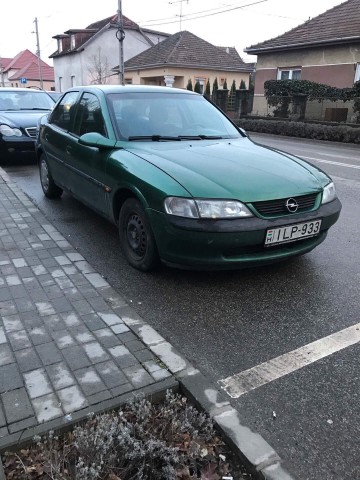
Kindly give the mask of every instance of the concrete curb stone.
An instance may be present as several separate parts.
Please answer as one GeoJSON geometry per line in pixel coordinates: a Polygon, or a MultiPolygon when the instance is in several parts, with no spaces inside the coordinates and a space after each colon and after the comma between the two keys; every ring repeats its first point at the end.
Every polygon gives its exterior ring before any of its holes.
{"type": "MultiPolygon", "coordinates": [[[[0,440],[0,453],[12,447],[16,447],[30,441],[37,434],[43,434],[48,431],[69,428],[75,423],[85,419],[87,414],[91,412],[97,413],[116,408],[140,392],[151,398],[159,398],[164,397],[166,390],[171,389],[175,391],[179,390],[195,404],[210,415],[226,441],[240,457],[255,479],[264,480],[294,480],[298,479],[288,469],[276,452],[259,434],[255,432],[244,423],[239,412],[231,406],[229,399],[220,391],[218,386],[213,384],[152,327],[143,320],[131,306],[97,273],[92,268],[81,256],[72,259],[83,269],[82,273],[91,284],[112,307],[114,314],[118,316],[126,328],[119,334],[127,335],[133,331],[145,345],[161,362],[168,370],[168,378],[160,379],[155,383],[134,391],[109,399],[99,399],[98,403],[71,414],[71,420],[64,424],[64,417],[59,417],[45,423],[12,434],[0,440]]],[[[39,211],[22,191],[11,181],[6,173],[0,167],[0,176],[26,208],[39,211]]],[[[70,245],[53,226],[47,226],[48,234],[64,248],[70,245]]],[[[5,480],[0,458],[0,480],[5,480]]],[[[67,260],[59,254],[57,257],[59,262],[67,260]]],[[[111,317],[106,319],[111,326],[111,317]]],[[[136,347],[133,355],[137,356],[136,347]]]]}
{"type": "Polygon", "coordinates": [[[249,471],[256,479],[263,480],[300,480],[290,472],[274,449],[268,444],[264,438],[246,425],[242,419],[239,411],[231,406],[228,398],[198,370],[191,368],[178,373],[176,377],[180,383],[180,390],[198,406],[209,414],[227,442],[240,457],[249,471]]]}

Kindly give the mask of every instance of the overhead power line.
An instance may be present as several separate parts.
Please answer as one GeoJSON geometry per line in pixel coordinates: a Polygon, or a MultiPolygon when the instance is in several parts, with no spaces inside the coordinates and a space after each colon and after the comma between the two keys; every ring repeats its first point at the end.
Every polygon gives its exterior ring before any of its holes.
{"type": "MultiPolygon", "coordinates": [[[[224,13],[235,10],[240,9],[262,3],[268,2],[270,0],[258,0],[258,1],[243,5],[230,8],[216,12],[210,13],[204,13],[212,10],[208,10],[200,12],[196,12],[192,14],[184,15],[183,16],[184,20],[189,21],[216,15],[224,13]],[[193,16],[196,15],[198,16],[193,16]]],[[[148,26],[146,27],[164,25],[169,24],[176,23],[179,21],[177,20],[172,20],[172,21],[157,23],[148,23],[146,22],[142,24],[148,26]]]]}
{"type": "MultiPolygon", "coordinates": [[[[215,12],[221,10],[226,6],[227,7],[234,7],[243,8],[244,6],[245,5],[231,4],[227,4],[229,5],[224,5],[221,7],[217,7],[200,11],[187,14],[183,15],[184,17],[189,16],[206,13],[211,12],[215,12]]],[[[150,19],[144,21],[138,20],[137,23],[142,23],[140,24],[145,25],[149,23],[157,22],[169,20],[173,20],[174,16],[175,15],[171,15],[173,16],[160,18],[150,19]]],[[[174,2],[168,2],[171,3],[176,3],[174,2]]]]}

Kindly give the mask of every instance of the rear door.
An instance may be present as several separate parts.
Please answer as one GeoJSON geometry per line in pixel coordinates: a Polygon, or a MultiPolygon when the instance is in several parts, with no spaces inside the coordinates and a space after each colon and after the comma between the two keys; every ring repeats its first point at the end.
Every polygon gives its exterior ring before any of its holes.
{"type": "Polygon", "coordinates": [[[48,122],[40,132],[41,138],[41,143],[46,155],[51,173],[55,181],[58,185],[70,190],[71,175],[69,175],[67,162],[68,152],[68,146],[72,141],[73,136],[71,132],[74,121],[74,116],[76,109],[76,101],[80,91],[70,91],[64,95],[61,101],[54,109],[49,118],[48,122]]]}

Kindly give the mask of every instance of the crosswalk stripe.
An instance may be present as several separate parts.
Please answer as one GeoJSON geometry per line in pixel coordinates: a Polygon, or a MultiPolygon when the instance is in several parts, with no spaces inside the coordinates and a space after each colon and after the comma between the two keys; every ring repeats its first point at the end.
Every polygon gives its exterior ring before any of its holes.
{"type": "Polygon", "coordinates": [[[248,392],[291,373],[345,348],[360,342],[360,323],[347,328],[294,350],[244,371],[220,380],[218,382],[222,388],[233,398],[238,398],[248,392]]]}

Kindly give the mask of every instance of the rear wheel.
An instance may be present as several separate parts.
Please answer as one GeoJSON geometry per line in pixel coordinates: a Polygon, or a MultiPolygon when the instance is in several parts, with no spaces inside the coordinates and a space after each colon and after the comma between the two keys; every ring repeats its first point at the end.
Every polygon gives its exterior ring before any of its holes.
{"type": "Polygon", "coordinates": [[[39,166],[40,180],[43,191],[46,197],[51,198],[60,198],[63,192],[63,190],[55,184],[51,175],[48,165],[47,160],[43,153],[40,158],[39,166]]]}
{"type": "Polygon", "coordinates": [[[144,271],[149,271],[154,269],[159,263],[159,258],[155,241],[152,231],[144,210],[139,201],[134,198],[129,198],[124,203],[121,209],[119,217],[119,227],[120,243],[124,254],[130,265],[139,270],[144,271]]]}

